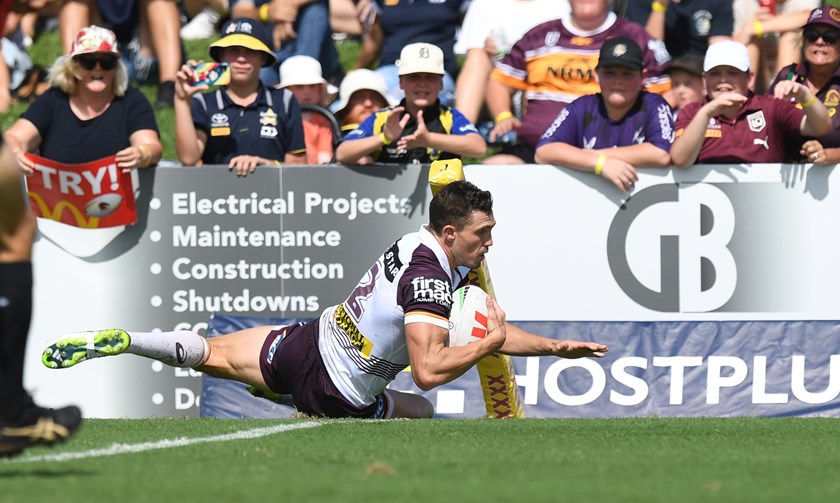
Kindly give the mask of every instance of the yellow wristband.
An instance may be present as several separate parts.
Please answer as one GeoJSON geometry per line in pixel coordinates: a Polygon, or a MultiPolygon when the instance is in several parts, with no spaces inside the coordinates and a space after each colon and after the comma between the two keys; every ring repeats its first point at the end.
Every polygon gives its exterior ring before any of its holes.
{"type": "Polygon", "coordinates": [[[498,124],[505,119],[513,117],[513,113],[509,111],[505,111],[500,113],[496,116],[494,120],[495,124],[498,124]]]}
{"type": "Polygon", "coordinates": [[[667,5],[664,4],[658,1],[654,0],[651,5],[651,7],[652,11],[656,12],[665,13],[667,10],[667,5]]]}
{"type": "Polygon", "coordinates": [[[598,175],[599,177],[602,173],[602,170],[606,160],[606,156],[602,153],[598,158],[596,163],[594,167],[594,174],[598,175]]]}
{"type": "Polygon", "coordinates": [[[764,32],[763,25],[761,21],[756,20],[754,23],[754,32],[756,36],[763,36],[764,32]]]}
{"type": "Polygon", "coordinates": [[[384,145],[389,145],[393,142],[390,140],[388,140],[388,139],[384,132],[383,132],[379,134],[380,139],[384,145]]]}
{"type": "Polygon", "coordinates": [[[267,22],[269,21],[269,17],[268,13],[269,9],[269,4],[267,3],[262,5],[259,9],[259,19],[263,22],[267,22]]]}
{"type": "Polygon", "coordinates": [[[817,99],[816,95],[813,95],[810,99],[806,101],[801,103],[802,107],[805,108],[809,108],[813,106],[816,103],[817,99]]]}

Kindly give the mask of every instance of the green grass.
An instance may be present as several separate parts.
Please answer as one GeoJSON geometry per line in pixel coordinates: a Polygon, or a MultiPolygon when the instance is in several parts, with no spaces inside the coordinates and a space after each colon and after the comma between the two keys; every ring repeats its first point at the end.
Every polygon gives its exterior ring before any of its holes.
{"type": "Polygon", "coordinates": [[[0,502],[80,501],[333,501],[354,502],[391,501],[431,502],[490,501],[681,502],[734,501],[743,502],[836,501],[840,486],[835,470],[840,460],[837,419],[653,419],[572,419],[381,421],[318,421],[319,427],[278,433],[258,439],[208,443],[136,453],[63,461],[26,461],[34,457],[170,439],[203,437],[299,421],[215,420],[89,420],[76,438],[61,447],[33,449],[11,461],[0,461],[0,502]]]}
{"type": "MultiPolygon", "coordinates": [[[[57,30],[41,34],[30,49],[30,54],[34,63],[47,68],[51,66],[55,60],[61,53],[61,49],[57,30]]],[[[163,149],[163,159],[177,160],[174,141],[174,114],[171,108],[155,111],[157,123],[160,130],[163,149]]],[[[359,49],[359,42],[352,40],[346,40],[337,44],[343,67],[349,70],[353,68],[359,49]]],[[[214,39],[185,41],[185,46],[188,59],[209,59],[207,48],[214,39]]],[[[28,103],[19,103],[13,105],[9,111],[0,116],[0,130],[5,131],[13,124],[28,107],[28,103]]],[[[152,104],[157,98],[157,84],[137,86],[147,97],[152,104]]]]}

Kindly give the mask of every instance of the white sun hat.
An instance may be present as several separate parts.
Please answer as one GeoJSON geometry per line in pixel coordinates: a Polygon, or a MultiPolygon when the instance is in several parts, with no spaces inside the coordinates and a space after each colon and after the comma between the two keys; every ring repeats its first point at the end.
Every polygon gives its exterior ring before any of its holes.
{"type": "Polygon", "coordinates": [[[338,89],[325,80],[322,75],[322,68],[320,62],[314,58],[304,55],[298,55],[287,58],[280,66],[279,72],[280,80],[280,87],[283,88],[293,85],[325,84],[328,93],[333,94],[337,93],[338,89]]]}

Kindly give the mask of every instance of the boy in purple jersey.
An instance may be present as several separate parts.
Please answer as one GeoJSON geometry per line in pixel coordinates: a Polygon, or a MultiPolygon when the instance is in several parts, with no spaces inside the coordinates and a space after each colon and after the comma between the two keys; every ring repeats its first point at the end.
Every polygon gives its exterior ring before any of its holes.
{"type": "Polygon", "coordinates": [[[652,166],[668,166],[670,162],[669,150],[672,142],[674,121],[669,105],[660,95],[642,91],[642,81],[644,77],[643,51],[633,40],[627,37],[616,37],[607,40],[601,48],[596,69],[602,92],[577,98],[561,112],[539,141],[535,156],[537,162],[563,165],[584,171],[591,171],[608,179],[623,192],[629,190],[638,178],[635,165],[652,166]]]}
{"type": "Polygon", "coordinates": [[[43,351],[42,361],[50,368],[67,368],[89,358],[119,354],[125,352],[153,358],[172,366],[194,368],[213,376],[241,381],[263,391],[292,395],[297,408],[305,413],[330,417],[386,418],[391,417],[419,418],[432,416],[434,408],[424,397],[385,388],[409,364],[415,384],[425,391],[457,379],[483,358],[498,351],[510,355],[551,355],[568,358],[603,357],[608,348],[600,343],[543,338],[506,323],[504,313],[492,299],[488,299],[488,332],[484,339],[461,347],[448,347],[448,319],[451,309],[453,291],[465,282],[470,269],[479,268],[493,241],[492,195],[463,180],[443,187],[431,200],[428,225],[399,239],[375,262],[343,303],[327,308],[317,320],[289,327],[256,327],[208,340],[188,331],[151,334],[113,329],[67,335],[43,351]]]}
{"type": "Polygon", "coordinates": [[[778,163],[784,161],[785,143],[792,137],[823,135],[830,130],[831,124],[827,110],[807,85],[790,80],[781,81],[775,86],[773,95],[756,95],[748,90],[753,76],[750,66],[750,59],[746,46],[736,41],[724,41],[711,45],[705,54],[704,67],[707,99],[687,105],[677,117],[675,139],[671,149],[672,161],[678,166],[687,167],[695,163],[778,163]]]}

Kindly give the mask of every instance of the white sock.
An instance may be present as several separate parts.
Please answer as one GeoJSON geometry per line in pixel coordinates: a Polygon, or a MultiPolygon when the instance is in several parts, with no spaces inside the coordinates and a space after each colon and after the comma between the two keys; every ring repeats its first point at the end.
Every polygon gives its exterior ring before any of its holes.
{"type": "Polygon", "coordinates": [[[202,365],[209,355],[209,347],[205,339],[194,332],[184,330],[180,331],[152,333],[128,331],[131,341],[125,352],[154,359],[174,367],[192,368],[202,365]]]}

